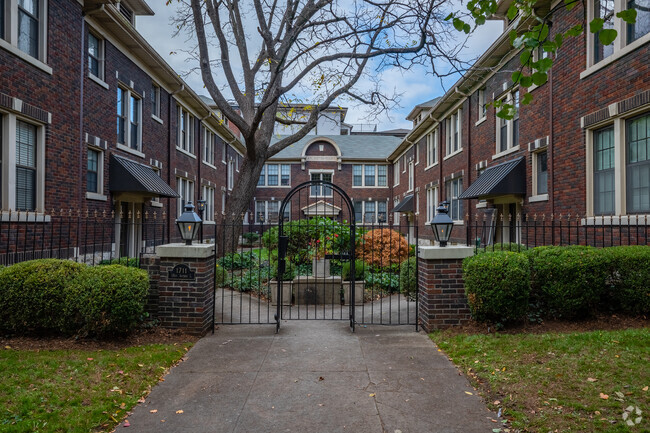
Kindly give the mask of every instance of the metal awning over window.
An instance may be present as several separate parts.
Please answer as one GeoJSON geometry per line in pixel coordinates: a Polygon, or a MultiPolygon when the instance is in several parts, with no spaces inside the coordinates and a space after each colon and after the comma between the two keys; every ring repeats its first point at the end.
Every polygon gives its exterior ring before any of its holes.
{"type": "Polygon", "coordinates": [[[474,199],[478,198],[482,199],[491,197],[507,195],[526,195],[526,178],[524,157],[520,157],[488,168],[460,195],[460,199],[474,199]]]}
{"type": "Polygon", "coordinates": [[[141,193],[148,196],[170,197],[175,198],[179,196],[175,190],[171,187],[150,167],[112,154],[109,167],[109,188],[112,193],[119,192],[124,192],[141,193]]]}
{"type": "Polygon", "coordinates": [[[413,201],[413,194],[407,196],[393,208],[392,212],[404,212],[402,213],[410,212],[414,212],[413,201]]]}

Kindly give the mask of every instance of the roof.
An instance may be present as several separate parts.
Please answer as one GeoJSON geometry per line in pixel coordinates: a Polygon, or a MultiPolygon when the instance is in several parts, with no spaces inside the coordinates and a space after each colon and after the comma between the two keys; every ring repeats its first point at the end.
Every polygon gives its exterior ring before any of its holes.
{"type": "Polygon", "coordinates": [[[110,175],[109,178],[109,189],[113,192],[132,192],[141,193],[144,195],[170,197],[179,197],[176,191],[171,187],[155,172],[149,166],[112,154],[109,166],[110,175]]]}
{"type": "MultiPolygon", "coordinates": [[[[370,160],[375,159],[386,160],[393,150],[400,143],[401,138],[388,135],[362,135],[309,135],[284,149],[270,159],[301,159],[305,145],[310,142],[315,142],[321,139],[333,142],[340,148],[342,159],[359,159],[370,160]]],[[[271,141],[271,145],[285,137],[275,135],[271,141]]]]}
{"type": "Polygon", "coordinates": [[[415,118],[416,114],[423,110],[423,109],[428,108],[434,107],[438,101],[441,97],[437,97],[430,100],[416,105],[406,117],[407,120],[411,120],[415,118]]]}
{"type": "Polygon", "coordinates": [[[407,196],[395,206],[392,212],[412,212],[414,211],[413,200],[413,194],[407,196]]]}
{"type": "Polygon", "coordinates": [[[526,191],[526,181],[524,156],[487,168],[458,198],[466,199],[481,198],[514,194],[517,195],[525,195],[526,191]]]}

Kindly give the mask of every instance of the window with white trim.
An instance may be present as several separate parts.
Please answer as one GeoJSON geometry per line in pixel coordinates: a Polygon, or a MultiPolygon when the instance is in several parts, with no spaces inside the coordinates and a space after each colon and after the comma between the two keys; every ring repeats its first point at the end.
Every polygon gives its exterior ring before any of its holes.
{"type": "Polygon", "coordinates": [[[177,177],[177,192],[180,196],[177,200],[177,213],[179,217],[182,213],[186,204],[190,202],[194,203],[194,182],[185,178],[177,177]]]}
{"type": "Polygon", "coordinates": [[[409,161],[408,174],[408,191],[412,191],[414,188],[414,165],[413,161],[409,161]]]}
{"type": "Polygon", "coordinates": [[[214,221],[214,192],[215,192],[214,188],[207,186],[202,186],[202,197],[205,202],[205,209],[203,213],[203,221],[214,221]]]}
{"type": "MultiPolygon", "coordinates": [[[[312,185],[310,188],[310,197],[332,197],[333,193],[331,187],[323,185],[312,185]]],[[[333,173],[331,172],[310,172],[310,179],[313,181],[319,180],[323,181],[332,182],[333,173]]]]}
{"type": "Polygon", "coordinates": [[[265,164],[262,168],[258,182],[258,187],[286,186],[290,186],[290,172],[291,168],[290,164],[265,164]]]}
{"type": "Polygon", "coordinates": [[[463,191],[463,187],[462,178],[459,178],[450,180],[446,184],[446,198],[449,203],[449,210],[448,215],[455,221],[459,221],[463,220],[463,202],[459,197],[463,191]]]}
{"type": "Polygon", "coordinates": [[[418,163],[419,165],[419,142],[414,145],[415,161],[416,166],[418,163]]]}
{"type": "Polygon", "coordinates": [[[179,105],[178,107],[177,124],[178,135],[177,136],[177,147],[191,154],[195,154],[194,141],[194,122],[195,118],[189,112],[179,105]]]}
{"type": "MultiPolygon", "coordinates": [[[[160,201],[160,197],[158,196],[151,198],[151,203],[153,206],[162,207],[162,205],[160,201]]],[[[155,174],[161,177],[161,172],[160,168],[156,167],[151,167],[155,174]]]]}
{"type": "Polygon", "coordinates": [[[234,186],[234,178],[235,168],[233,159],[231,157],[228,162],[227,171],[227,186],[228,190],[232,190],[234,186]]]}
{"type": "Polygon", "coordinates": [[[486,118],[487,114],[487,106],[486,89],[482,88],[478,90],[478,121],[482,120],[482,119],[486,118]]]}
{"type": "Polygon", "coordinates": [[[459,108],[458,111],[450,115],[446,120],[446,155],[449,155],[459,151],[462,149],[461,135],[462,115],[462,109],[459,108]]]}
{"type": "Polygon", "coordinates": [[[16,164],[15,168],[16,178],[16,189],[15,194],[16,210],[31,211],[36,210],[36,201],[37,147],[37,137],[36,126],[20,120],[16,121],[16,164]]]}
{"type": "Polygon", "coordinates": [[[394,164],[394,186],[398,186],[400,181],[400,160],[398,159],[394,164]]]}
{"type": "Polygon", "coordinates": [[[117,131],[118,143],[137,151],[142,151],[141,140],[141,122],[142,118],[141,105],[141,98],[131,90],[118,85],[117,92],[117,131]]]}
{"type": "Polygon", "coordinates": [[[387,165],[355,164],[353,167],[353,181],[352,185],[355,187],[377,187],[375,186],[383,187],[387,186],[387,165]]]}
{"type": "Polygon", "coordinates": [[[497,145],[496,150],[496,154],[498,154],[519,146],[519,90],[517,90],[510,92],[500,100],[504,103],[513,105],[514,109],[514,115],[512,119],[506,119],[496,116],[497,127],[496,140],[497,145]]]}
{"type": "Polygon", "coordinates": [[[375,201],[369,200],[367,201],[359,200],[354,202],[355,221],[359,224],[373,224],[377,223],[382,224],[387,222],[387,201],[375,201]]]}
{"type": "Polygon", "coordinates": [[[206,127],[204,125],[203,131],[204,131],[202,155],[203,161],[204,162],[211,165],[214,165],[215,155],[215,150],[216,134],[206,127]]]}
{"type": "Polygon", "coordinates": [[[427,222],[432,221],[435,216],[438,203],[438,187],[430,187],[426,189],[427,211],[427,222]]]}
{"type": "Polygon", "coordinates": [[[626,120],[626,190],[626,198],[627,212],[635,214],[650,212],[650,113],[626,120]]]}
{"type": "Polygon", "coordinates": [[[87,49],[88,55],[88,63],[89,73],[100,80],[104,81],[104,50],[105,40],[88,31],[88,45],[87,49]]]}
{"type": "Polygon", "coordinates": [[[427,167],[430,167],[438,162],[438,127],[432,131],[426,136],[426,146],[427,167]]]}
{"type": "Polygon", "coordinates": [[[0,3],[0,39],[4,40],[8,45],[41,62],[46,63],[47,49],[47,16],[48,0],[2,0],[0,3]]]}
{"type": "Polygon", "coordinates": [[[532,154],[533,160],[534,185],[533,194],[537,196],[549,193],[548,192],[548,166],[547,161],[548,154],[547,149],[539,151],[532,154]]]}
{"type": "Polygon", "coordinates": [[[151,110],[153,116],[160,118],[161,114],[161,100],[160,102],[161,93],[160,86],[153,82],[152,81],[152,86],[150,94],[151,110]]]}
{"type": "MultiPolygon", "coordinates": [[[[399,212],[393,212],[393,225],[399,225],[400,223],[400,219],[401,213],[399,212]]],[[[400,201],[398,196],[394,198],[393,208],[397,207],[400,201]]]]}
{"type": "MultiPolygon", "coordinates": [[[[222,189],[221,200],[221,211],[222,215],[225,215],[226,203],[226,191],[223,191],[222,189]]],[[[244,220],[247,221],[247,219],[244,220]]]]}
{"type": "Polygon", "coordinates": [[[101,149],[89,147],[87,155],[86,192],[91,194],[102,195],[103,193],[103,161],[104,155],[101,149]]]}
{"type": "Polygon", "coordinates": [[[39,58],[39,52],[45,48],[40,46],[39,41],[39,32],[46,30],[40,26],[39,22],[42,18],[38,0],[18,0],[18,36],[17,43],[19,49],[24,52],[35,58],[39,58]]]}
{"type": "MultiPolygon", "coordinates": [[[[277,224],[279,219],[280,201],[273,201],[257,200],[255,203],[255,224],[277,224]]],[[[285,208],[284,221],[290,221],[290,202],[285,208]]]]}

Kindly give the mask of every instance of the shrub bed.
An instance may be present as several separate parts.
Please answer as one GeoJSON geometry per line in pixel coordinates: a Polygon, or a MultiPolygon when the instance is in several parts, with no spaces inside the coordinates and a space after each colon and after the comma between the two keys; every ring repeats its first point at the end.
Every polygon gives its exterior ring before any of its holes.
{"type": "Polygon", "coordinates": [[[104,336],[110,334],[127,332],[135,327],[143,318],[143,313],[149,286],[147,271],[120,265],[111,265],[91,267],[65,260],[44,259],[20,263],[0,270],[0,328],[2,332],[27,334],[32,333],[56,333],[104,336]]]}
{"type": "Polygon", "coordinates": [[[650,314],[650,246],[625,246],[608,248],[606,250],[609,255],[608,259],[611,269],[610,290],[607,294],[607,298],[612,301],[612,305],[617,309],[628,314],[650,314]]]}
{"type": "Polygon", "coordinates": [[[417,257],[409,257],[409,259],[405,261],[400,265],[399,284],[400,292],[409,298],[409,300],[414,301],[417,295],[417,282],[418,278],[417,273],[417,257]]]}

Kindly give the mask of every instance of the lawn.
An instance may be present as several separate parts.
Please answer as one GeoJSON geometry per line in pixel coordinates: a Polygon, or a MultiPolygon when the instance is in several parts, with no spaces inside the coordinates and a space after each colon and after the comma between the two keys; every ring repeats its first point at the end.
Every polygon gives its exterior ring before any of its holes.
{"type": "Polygon", "coordinates": [[[0,369],[3,373],[0,385],[0,432],[77,432],[110,431],[138,401],[148,394],[149,390],[190,348],[192,343],[154,344],[115,350],[16,350],[6,345],[0,353],[0,369]]]}
{"type": "Polygon", "coordinates": [[[429,335],[439,348],[452,360],[482,394],[493,411],[502,410],[502,417],[510,421],[505,424],[495,424],[494,432],[632,432],[650,432],[650,328],[615,331],[599,331],[572,333],[459,335],[451,332],[437,332],[429,335]],[[627,421],[639,423],[632,426],[627,425],[627,421]],[[624,416],[631,406],[633,413],[624,416]],[[639,416],[636,410],[637,406],[643,413],[639,416]]]}

